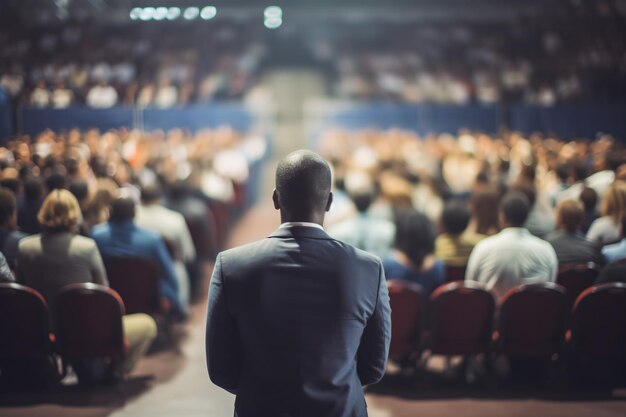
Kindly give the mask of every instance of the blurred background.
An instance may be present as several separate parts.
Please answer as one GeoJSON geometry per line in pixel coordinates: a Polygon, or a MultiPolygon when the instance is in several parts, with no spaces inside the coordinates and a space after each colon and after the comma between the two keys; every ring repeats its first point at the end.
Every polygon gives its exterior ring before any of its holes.
{"type": "MultiPolygon", "coordinates": [[[[216,252],[266,236],[280,223],[270,201],[277,161],[295,149],[310,148],[332,163],[336,201],[326,220],[327,231],[343,238],[348,223],[367,214],[367,227],[380,220],[390,232],[367,248],[384,258],[392,256],[397,223],[405,209],[420,212],[418,250],[426,253],[413,269],[422,271],[424,258],[441,268],[440,283],[462,280],[473,244],[500,231],[496,208],[508,190],[526,194],[532,211],[525,226],[533,235],[555,244],[560,272],[575,264],[590,274],[568,294],[568,309],[582,291],[596,283],[613,259],[626,259],[624,247],[616,258],[606,258],[602,248],[623,241],[626,195],[626,0],[288,0],[264,2],[253,0],[1,0],[0,5],[0,186],[10,191],[6,212],[16,211],[15,223],[4,224],[14,240],[0,241],[0,250],[15,271],[19,237],[43,232],[35,214],[52,190],[69,189],[81,205],[81,234],[91,237],[99,224],[108,222],[110,205],[118,197],[131,198],[140,210],[154,203],[183,215],[195,253],[172,245],[157,216],[152,226],[168,246],[170,260],[187,271],[182,279],[189,291],[181,296],[184,314],[165,326],[165,346],[152,349],[122,387],[86,387],[67,365],[56,389],[0,395],[0,414],[10,416],[39,415],[231,415],[232,397],[210,384],[204,372],[203,332],[206,289],[216,252]],[[563,229],[561,202],[575,200],[584,218],[575,228],[594,255],[563,257],[551,234],[563,229]],[[450,227],[444,216],[450,203],[458,205],[454,216],[468,217],[458,234],[472,234],[466,253],[449,257],[441,246],[450,227]]],[[[511,390],[506,379],[485,377],[485,359],[503,352],[485,351],[478,368],[460,354],[423,362],[423,346],[397,359],[389,381],[367,392],[372,417],[420,415],[582,415],[622,416],[626,411],[624,387],[626,334],[622,331],[612,345],[619,357],[596,355],[613,373],[601,391],[570,390],[565,363],[564,333],[546,362],[521,363],[536,372],[511,390]]],[[[626,281],[623,264],[612,276],[611,280],[626,281]]]]}

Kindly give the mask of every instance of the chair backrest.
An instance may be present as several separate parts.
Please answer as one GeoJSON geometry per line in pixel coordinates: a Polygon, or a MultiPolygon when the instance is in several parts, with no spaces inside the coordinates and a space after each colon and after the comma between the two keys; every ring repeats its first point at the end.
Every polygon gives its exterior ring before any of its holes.
{"type": "Polygon", "coordinates": [[[589,358],[596,360],[618,360],[621,364],[626,364],[626,283],[609,283],[594,286],[584,291],[579,297],[574,305],[571,329],[571,339],[573,350],[577,356],[589,358]]]}
{"type": "Polygon", "coordinates": [[[14,283],[0,283],[0,358],[4,359],[15,358],[25,358],[23,359],[42,357],[51,351],[51,346],[49,338],[49,317],[47,304],[41,294],[31,288],[14,283]]]}
{"type": "Polygon", "coordinates": [[[490,341],[495,305],[494,296],[480,284],[473,282],[455,282],[453,283],[445,284],[436,289],[430,297],[432,318],[430,347],[432,352],[436,354],[455,355],[466,355],[482,353],[486,351],[490,341]]]}
{"type": "Polygon", "coordinates": [[[80,283],[66,286],[59,291],[53,300],[52,309],[58,350],[66,358],[118,357],[124,355],[124,337],[122,319],[124,312],[124,305],[119,295],[113,290],[107,287],[91,283],[80,283]]]}
{"type": "Polygon", "coordinates": [[[113,289],[121,296],[128,314],[136,313],[157,314],[161,313],[160,294],[159,281],[160,283],[160,270],[158,265],[152,261],[139,258],[105,258],[104,261],[110,286],[113,289]]]}
{"type": "Polygon", "coordinates": [[[390,348],[390,355],[408,354],[417,351],[419,347],[423,304],[423,297],[419,285],[395,280],[387,281],[389,293],[391,309],[392,334],[390,348]]]}
{"type": "Polygon", "coordinates": [[[465,277],[466,269],[466,265],[458,266],[448,265],[446,264],[445,270],[445,274],[446,282],[464,281],[465,277]]]}
{"type": "Polygon", "coordinates": [[[570,308],[572,306],[579,295],[588,288],[593,285],[600,271],[594,263],[584,263],[582,264],[561,265],[557,278],[557,284],[558,284],[565,288],[570,308]]]}
{"type": "Polygon", "coordinates": [[[563,342],[567,304],[565,289],[557,284],[546,282],[522,285],[511,289],[504,295],[499,304],[498,331],[500,335],[500,351],[513,356],[536,357],[545,357],[560,352],[563,342]]]}

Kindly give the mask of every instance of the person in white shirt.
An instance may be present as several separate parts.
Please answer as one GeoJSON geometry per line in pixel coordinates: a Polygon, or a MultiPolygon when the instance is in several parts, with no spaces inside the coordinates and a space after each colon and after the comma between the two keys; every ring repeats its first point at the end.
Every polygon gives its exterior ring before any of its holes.
{"type": "Polygon", "coordinates": [[[154,101],[156,106],[162,108],[167,108],[172,107],[176,105],[178,101],[178,89],[167,79],[163,79],[159,84],[154,101]]]}
{"type": "Polygon", "coordinates": [[[52,93],[51,97],[52,107],[57,109],[69,107],[72,103],[74,96],[72,90],[66,88],[62,82],[59,82],[56,87],[52,93]]]}
{"type": "Polygon", "coordinates": [[[179,213],[167,208],[161,203],[162,193],[159,185],[149,185],[142,188],[141,195],[141,206],[137,207],[135,222],[137,226],[149,230],[162,236],[171,252],[178,281],[180,303],[183,308],[188,308],[190,293],[190,284],[186,265],[195,261],[196,253],[190,233],[184,217],[179,213]]]}
{"type": "Polygon", "coordinates": [[[46,87],[45,81],[38,81],[36,88],[32,92],[30,96],[30,105],[36,107],[41,108],[48,107],[50,103],[50,94],[46,87]]]}
{"type": "Polygon", "coordinates": [[[509,192],[503,199],[500,205],[499,212],[500,222],[503,228],[501,232],[483,240],[476,245],[469,258],[465,277],[465,281],[476,281],[485,285],[497,298],[501,298],[508,290],[518,285],[536,282],[555,282],[559,262],[552,246],[547,242],[531,235],[529,231],[523,227],[530,211],[530,205],[526,196],[518,192],[509,192]]]}
{"type": "Polygon", "coordinates": [[[116,105],[118,100],[118,94],[116,90],[110,85],[106,81],[102,81],[91,88],[88,93],[86,99],[87,105],[94,108],[110,108],[116,105]]]}

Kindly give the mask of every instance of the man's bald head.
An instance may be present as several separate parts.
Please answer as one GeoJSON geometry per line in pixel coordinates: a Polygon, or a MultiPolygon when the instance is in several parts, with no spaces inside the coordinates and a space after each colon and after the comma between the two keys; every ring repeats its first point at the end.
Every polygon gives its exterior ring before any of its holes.
{"type": "Polygon", "coordinates": [[[330,206],[331,198],[331,171],[329,165],[322,157],[315,153],[307,150],[298,150],[288,155],[279,162],[276,172],[276,179],[275,206],[285,214],[289,215],[291,221],[295,221],[294,217],[298,217],[302,222],[308,217],[323,216],[330,206]]]}

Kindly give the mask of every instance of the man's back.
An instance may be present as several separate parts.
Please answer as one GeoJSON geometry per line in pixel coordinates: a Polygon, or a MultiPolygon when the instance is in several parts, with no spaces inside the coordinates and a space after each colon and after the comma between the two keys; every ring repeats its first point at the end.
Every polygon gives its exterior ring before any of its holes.
{"type": "Polygon", "coordinates": [[[377,258],[333,239],[318,228],[297,226],[280,228],[267,239],[224,252],[218,256],[210,291],[209,314],[207,324],[207,357],[210,377],[217,384],[237,395],[236,410],[238,417],[259,416],[367,416],[362,386],[377,382],[384,373],[390,336],[389,305],[385,279],[380,262],[377,258]]]}
{"type": "Polygon", "coordinates": [[[586,239],[583,234],[567,232],[563,230],[559,230],[549,234],[545,239],[553,246],[560,264],[569,263],[581,263],[592,262],[603,265],[604,261],[598,245],[586,239]]]}
{"type": "Polygon", "coordinates": [[[502,297],[507,290],[521,284],[539,281],[555,281],[558,263],[553,247],[549,243],[533,236],[524,228],[511,227],[503,230],[498,234],[483,240],[476,245],[470,256],[466,273],[466,280],[474,280],[482,283],[498,297],[502,297]]]}

